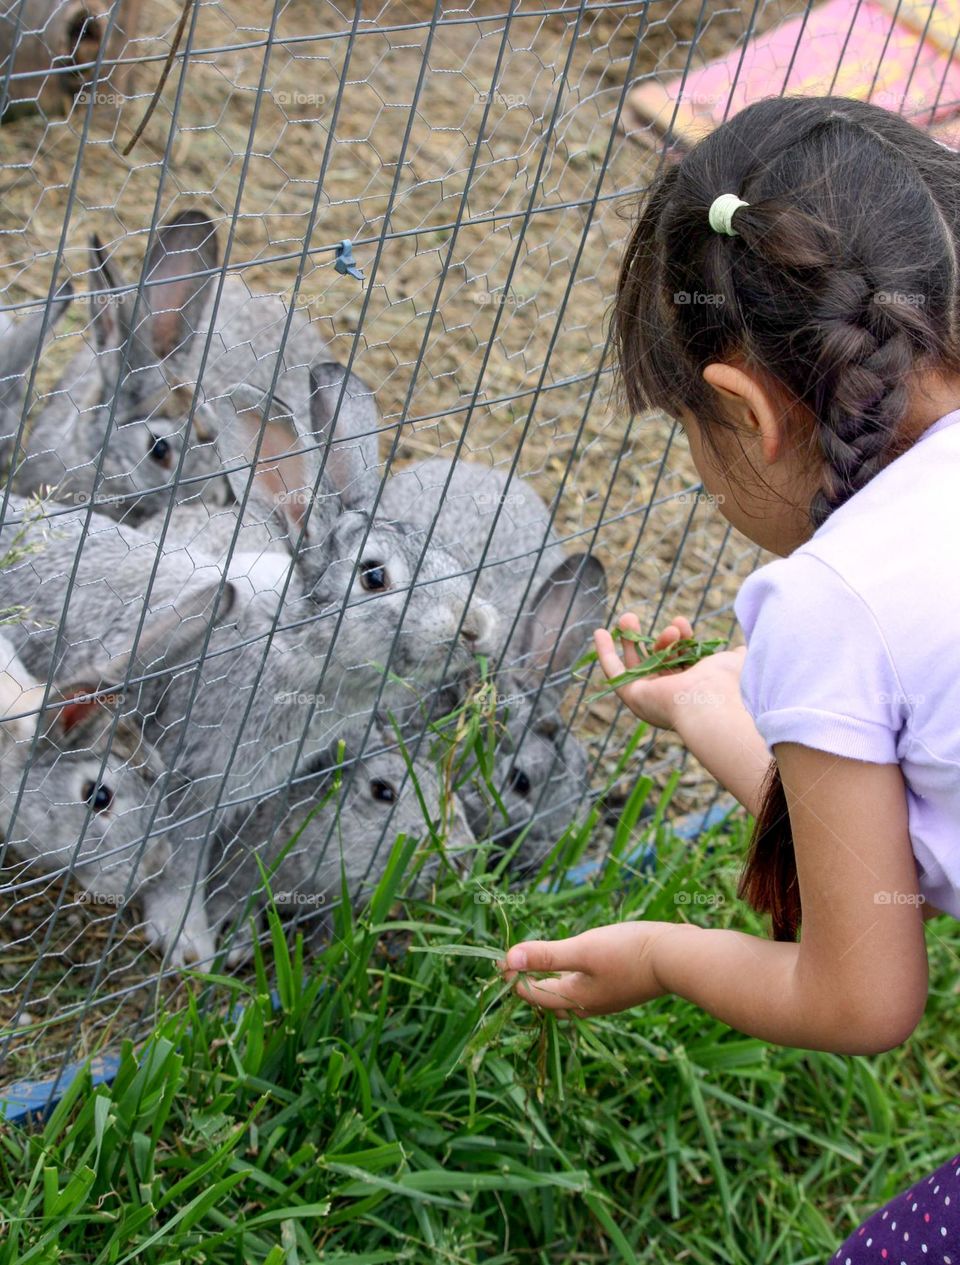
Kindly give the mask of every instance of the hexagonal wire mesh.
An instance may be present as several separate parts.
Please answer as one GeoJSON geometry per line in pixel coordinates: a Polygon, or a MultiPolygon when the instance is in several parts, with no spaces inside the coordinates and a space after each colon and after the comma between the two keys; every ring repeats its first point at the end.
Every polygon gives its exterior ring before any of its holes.
{"type": "MultiPolygon", "coordinates": [[[[731,634],[733,593],[760,558],[706,499],[668,418],[624,419],[611,406],[607,315],[631,208],[664,157],[654,131],[627,138],[620,123],[629,90],[725,54],[810,5],[802,2],[492,3],[359,6],[231,0],[63,4],[18,0],[2,16],[2,269],[4,459],[18,468],[3,494],[2,606],[16,609],[5,628],[4,743],[4,851],[0,1025],[4,1078],[45,1075],[142,1022],[161,995],[172,1006],[184,986],[177,955],[206,956],[257,878],[252,852],[271,858],[303,826],[272,886],[299,920],[338,889],[341,851],[353,886],[376,876],[398,830],[420,833],[446,802],[448,842],[468,844],[471,830],[510,841],[533,819],[519,857],[536,862],[606,781],[632,725],[620,706],[568,672],[596,621],[602,563],[610,612],[632,607],[651,630],[670,612],[688,612],[702,636],[731,634]],[[508,817],[484,793],[448,801],[426,719],[459,702],[471,651],[499,656],[513,666],[481,695],[501,720],[493,776],[508,817]]],[[[664,736],[643,746],[647,773],[683,770],[674,803],[681,811],[709,807],[717,787],[664,736]]]]}

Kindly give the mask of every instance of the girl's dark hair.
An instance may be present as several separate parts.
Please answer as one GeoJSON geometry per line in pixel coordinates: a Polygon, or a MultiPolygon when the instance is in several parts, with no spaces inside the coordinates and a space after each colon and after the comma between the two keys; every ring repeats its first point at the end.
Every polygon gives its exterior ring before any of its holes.
{"type": "MultiPolygon", "coordinates": [[[[775,381],[812,421],[808,450],[820,469],[820,486],[808,509],[813,530],[913,442],[906,426],[910,375],[925,368],[960,373],[958,319],[958,246],[960,242],[960,158],[900,116],[871,104],[830,96],[770,98],[749,106],[656,175],[633,229],[620,271],[612,327],[625,403],[631,411],[693,412],[704,441],[718,455],[717,428],[730,427],[715,393],[701,377],[706,365],[736,358],[775,381]],[[750,204],[733,213],[734,237],[709,227],[709,205],[721,193],[734,193],[750,204]]],[[[800,899],[786,799],[775,760],[770,768],[739,893],[756,909],[771,915],[776,939],[796,939],[800,921],[800,899]]]]}

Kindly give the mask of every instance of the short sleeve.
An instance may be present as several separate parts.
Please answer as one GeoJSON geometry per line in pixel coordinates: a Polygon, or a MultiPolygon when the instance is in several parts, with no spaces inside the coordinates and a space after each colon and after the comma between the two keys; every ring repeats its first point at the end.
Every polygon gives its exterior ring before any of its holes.
{"type": "Polygon", "coordinates": [[[834,569],[813,555],[798,552],[760,568],[743,583],[734,605],[748,645],[741,676],[741,696],[768,748],[780,742],[792,742],[853,759],[876,763],[898,763],[897,740],[905,721],[904,696],[879,625],[869,607],[834,569]]]}

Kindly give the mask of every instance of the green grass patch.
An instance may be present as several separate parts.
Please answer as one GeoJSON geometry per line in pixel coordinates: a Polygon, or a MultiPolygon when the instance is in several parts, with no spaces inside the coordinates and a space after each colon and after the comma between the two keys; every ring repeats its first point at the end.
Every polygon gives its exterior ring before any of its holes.
{"type": "MultiPolygon", "coordinates": [[[[747,827],[741,820],[690,845],[672,836],[661,810],[644,829],[659,845],[657,873],[635,875],[627,857],[640,841],[635,830],[622,831],[609,865],[590,885],[510,888],[479,860],[472,876],[443,875],[430,900],[397,904],[410,842],[401,842],[366,915],[341,914],[328,953],[306,962],[301,942],[289,948],[278,923],[250,981],[214,978],[179,1015],[162,1017],[146,1045],[124,1047],[120,1075],[109,1089],[80,1076],[42,1129],[0,1131],[0,1265],[204,1262],[208,1265],[398,1262],[660,1262],[822,1264],[859,1217],[955,1150],[958,1047],[955,1018],[960,928],[945,918],[931,926],[932,987],[928,1015],[907,1048],[871,1059],[777,1050],[733,1032],[692,1006],[669,997],[611,1018],[564,1023],[530,1010],[504,988],[492,960],[519,938],[566,935],[632,914],[760,929],[733,895],[747,827]]],[[[557,846],[575,855],[584,841],[574,836],[557,846]]]]}

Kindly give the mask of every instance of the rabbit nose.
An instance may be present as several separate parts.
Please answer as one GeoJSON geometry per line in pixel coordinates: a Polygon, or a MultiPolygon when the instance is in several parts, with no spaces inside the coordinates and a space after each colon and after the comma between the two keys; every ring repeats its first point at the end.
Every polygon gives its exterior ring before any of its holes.
{"type": "Polygon", "coordinates": [[[475,604],[467,611],[462,620],[460,631],[460,637],[467,645],[471,652],[482,653],[488,652],[492,646],[494,627],[494,620],[491,613],[491,608],[484,604],[475,604]]]}

